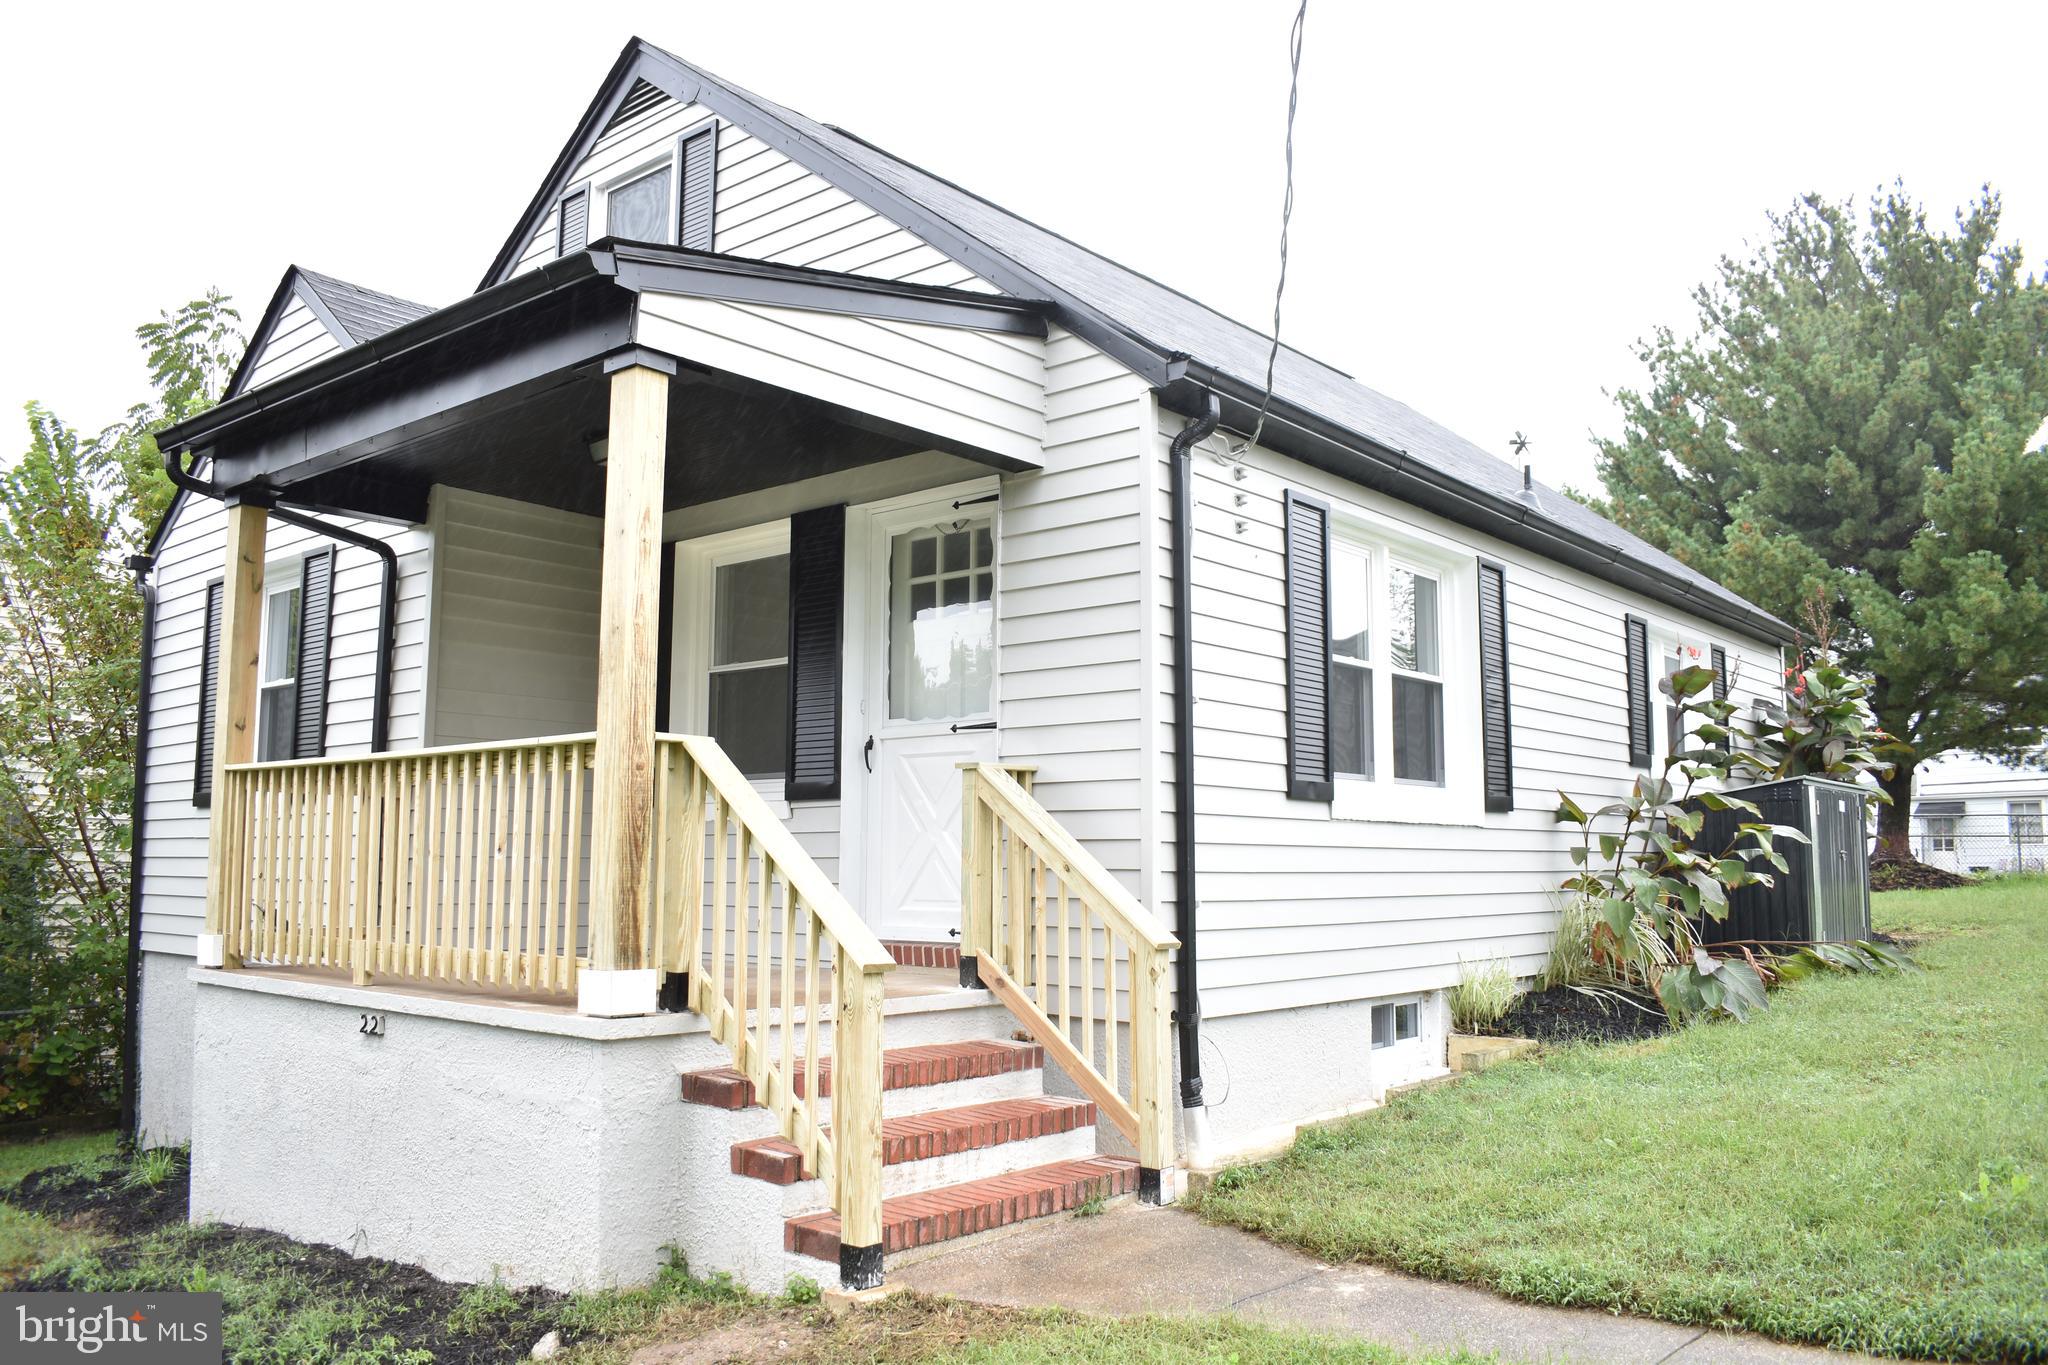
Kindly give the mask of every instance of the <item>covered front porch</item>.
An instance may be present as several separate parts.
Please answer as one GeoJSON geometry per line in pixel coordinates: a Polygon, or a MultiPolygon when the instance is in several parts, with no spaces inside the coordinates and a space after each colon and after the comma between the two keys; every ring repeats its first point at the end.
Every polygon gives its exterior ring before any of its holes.
{"type": "MultiPolygon", "coordinates": [[[[1031,798],[1035,765],[1003,762],[995,668],[1000,475],[1033,469],[1042,421],[1044,320],[1034,306],[948,290],[877,284],[660,249],[601,244],[238,398],[173,432],[165,447],[185,488],[229,505],[220,609],[206,913],[199,965],[329,1003],[400,993],[417,1002],[571,1020],[693,1015],[751,1085],[842,1222],[842,1275],[857,1286],[880,1276],[882,1019],[916,1001],[1008,1009],[1119,1128],[1153,1177],[1171,1162],[1166,1036],[1169,933],[1031,798]],[[396,751],[283,758],[269,709],[280,658],[265,536],[273,515],[316,527],[333,515],[427,523],[452,495],[584,519],[595,542],[595,610],[574,630],[538,584],[529,619],[498,620],[472,666],[588,677],[589,728],[532,734],[533,716],[473,708],[495,735],[396,751]],[[885,939],[930,948],[905,969],[885,939]]],[[[446,604],[427,624],[430,650],[454,648],[467,622],[446,604]]],[[[580,681],[554,699],[573,715],[580,681]]],[[[490,553],[521,556],[509,534],[490,553]]]]}

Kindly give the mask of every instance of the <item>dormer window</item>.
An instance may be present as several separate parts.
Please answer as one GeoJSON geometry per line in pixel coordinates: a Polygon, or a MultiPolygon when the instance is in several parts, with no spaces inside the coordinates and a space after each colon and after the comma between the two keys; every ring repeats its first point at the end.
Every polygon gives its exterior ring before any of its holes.
{"type": "Polygon", "coordinates": [[[673,243],[671,228],[676,218],[672,205],[673,168],[671,163],[665,162],[651,170],[647,170],[608,188],[605,194],[605,235],[629,241],[673,243]]]}
{"type": "MultiPolygon", "coordinates": [[[[664,155],[628,163],[626,171],[606,180],[587,180],[566,191],[557,203],[555,253],[562,256],[583,250],[588,240],[607,237],[633,242],[674,244],[705,251],[713,250],[717,126],[707,121],[665,144],[664,155]]],[[[643,146],[635,150],[643,154],[653,149],[643,146]]]]}

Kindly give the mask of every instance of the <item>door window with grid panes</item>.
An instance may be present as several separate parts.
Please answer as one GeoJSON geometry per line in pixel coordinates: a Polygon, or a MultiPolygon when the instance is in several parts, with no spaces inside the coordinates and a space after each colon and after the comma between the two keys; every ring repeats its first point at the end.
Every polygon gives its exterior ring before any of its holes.
{"type": "Polygon", "coordinates": [[[889,560],[888,682],[890,719],[906,721],[962,720],[991,713],[994,649],[994,562],[991,520],[983,518],[904,530],[891,538],[889,560]]]}

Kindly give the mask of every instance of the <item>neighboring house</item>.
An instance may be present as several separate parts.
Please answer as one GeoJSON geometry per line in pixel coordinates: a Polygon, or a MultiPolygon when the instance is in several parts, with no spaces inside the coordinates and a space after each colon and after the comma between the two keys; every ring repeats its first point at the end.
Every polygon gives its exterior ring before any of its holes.
{"type": "Polygon", "coordinates": [[[1916,769],[1910,836],[1914,855],[1922,861],[1955,873],[2048,871],[2048,783],[2048,754],[2036,753],[2019,765],[2007,765],[1972,754],[1947,754],[1916,769]]]}
{"type": "Polygon", "coordinates": [[[162,438],[188,487],[158,539],[144,839],[142,1126],[151,1139],[193,1141],[193,1212],[416,1261],[444,1274],[570,1285],[646,1277],[665,1243],[762,1287],[835,1256],[847,1284],[873,1283],[885,1254],[1113,1192],[1170,1199],[1181,1167],[1255,1149],[1445,1068],[1446,992],[1464,963],[1504,956],[1525,975],[1545,956],[1569,842],[1551,819],[1558,793],[1617,798],[1675,742],[1654,683],[1679,662],[1711,663],[1740,703],[1776,686],[1785,624],[1415,412],[1296,352],[1281,351],[1263,443],[1249,449],[1269,346],[1256,332],[890,155],[636,41],[628,46],[472,296],[433,312],[297,270],[279,288],[231,397],[162,438]]]}

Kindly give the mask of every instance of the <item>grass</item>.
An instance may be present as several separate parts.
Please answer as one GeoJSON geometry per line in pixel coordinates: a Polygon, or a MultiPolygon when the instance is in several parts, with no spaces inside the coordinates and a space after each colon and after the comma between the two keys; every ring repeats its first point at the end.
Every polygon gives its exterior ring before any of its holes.
{"type": "MultiPolygon", "coordinates": [[[[1462,1365],[1482,1359],[1461,1354],[1413,1357],[1375,1345],[1259,1326],[1228,1318],[1114,1320],[1069,1313],[1005,1309],[908,1294],[871,1309],[838,1317],[823,1307],[817,1282],[795,1275],[777,1299],[751,1294],[722,1273],[700,1278],[676,1260],[645,1286],[572,1297],[490,1283],[454,1287],[414,1269],[253,1231],[184,1224],[181,1199],[164,1204],[159,1195],[143,1231],[122,1236],[61,1229],[34,1219],[60,1238],[42,1245],[26,1287],[94,1292],[163,1289],[220,1292],[226,1358],[245,1365],[470,1365],[521,1358],[550,1330],[569,1344],[558,1358],[568,1365],[622,1365],[649,1345],[680,1343],[686,1358],[935,1365],[939,1362],[1172,1362],[1206,1360],[1272,1365],[1333,1361],[1362,1365],[1462,1365]]],[[[93,1189],[114,1191],[131,1201],[184,1175],[176,1157],[115,1157],[110,1139],[0,1146],[0,1167],[9,1188],[24,1173],[70,1158],[93,1189]]],[[[0,1216],[27,1216],[0,1204],[0,1216]]]]}
{"type": "MultiPolygon", "coordinates": [[[[0,1287],[30,1267],[89,1247],[96,1240],[90,1231],[63,1227],[0,1201],[0,1287]]],[[[46,1167],[96,1161],[112,1156],[117,1144],[112,1133],[70,1134],[0,1145],[0,1195],[18,1183],[23,1176],[46,1167]]]]}
{"type": "Polygon", "coordinates": [[[1387,1109],[1305,1135],[1284,1158],[1231,1173],[1199,1201],[1205,1217],[1246,1227],[1331,1261],[1369,1260],[1545,1303],[1590,1306],[1882,1353],[1974,1360],[2048,1361],[2048,879],[2031,877],[1942,892],[1894,892],[1876,898],[1878,928],[1919,938],[1924,974],[1815,977],[1774,994],[1771,1008],[1745,1025],[1705,1024],[1641,1045],[1570,1047],[1405,1097],[1387,1109]]]}

